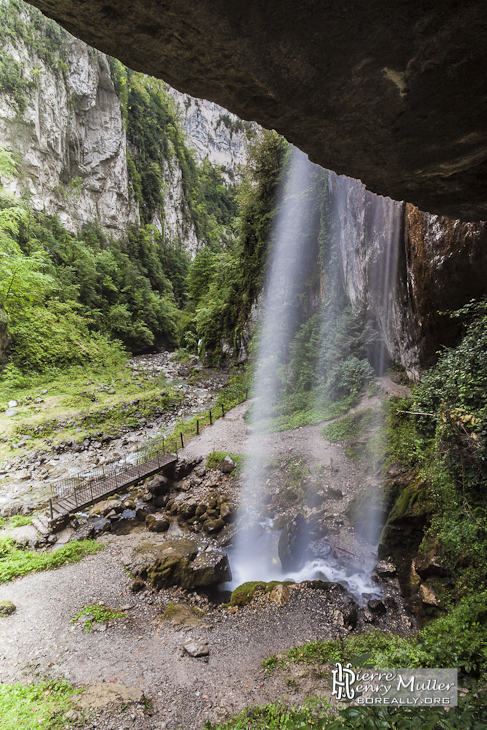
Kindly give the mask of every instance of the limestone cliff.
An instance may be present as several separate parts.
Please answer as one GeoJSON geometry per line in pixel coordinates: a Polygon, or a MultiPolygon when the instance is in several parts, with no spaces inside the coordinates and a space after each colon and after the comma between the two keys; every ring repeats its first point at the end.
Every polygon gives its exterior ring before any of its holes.
{"type": "Polygon", "coordinates": [[[174,99],[181,111],[181,121],[187,133],[189,143],[195,150],[200,160],[206,160],[225,169],[227,177],[233,181],[239,173],[239,167],[245,162],[247,142],[247,135],[252,135],[258,127],[253,123],[242,121],[238,117],[222,108],[213,102],[191,97],[168,87],[168,91],[174,99]]]}
{"type": "MultiPolygon", "coordinates": [[[[140,224],[142,219],[141,204],[128,168],[127,155],[137,161],[138,149],[127,140],[127,115],[131,114],[116,75],[116,66],[110,58],[71,36],[52,21],[47,20],[35,9],[17,0],[0,0],[1,37],[5,43],[0,61],[0,144],[13,152],[18,164],[18,174],[5,184],[10,192],[26,197],[34,210],[57,215],[67,229],[74,232],[88,222],[97,221],[103,229],[116,236],[124,234],[129,226],[140,224]]],[[[174,124],[178,123],[187,130],[186,143],[197,150],[201,159],[208,157],[213,164],[224,164],[231,180],[244,154],[246,128],[241,121],[215,104],[178,94],[154,79],[154,85],[177,98],[179,112],[173,105],[174,124]]],[[[160,204],[145,221],[153,224],[170,239],[179,242],[193,255],[199,248],[202,235],[189,212],[181,162],[173,144],[165,145],[162,171],[158,178],[160,204]]]]}
{"type": "Polygon", "coordinates": [[[484,297],[487,293],[487,226],[486,222],[470,223],[424,213],[412,205],[400,203],[371,194],[357,181],[332,175],[329,179],[336,235],[339,239],[340,260],[345,288],[352,302],[363,300],[376,321],[390,359],[402,365],[415,380],[421,370],[432,365],[441,346],[453,345],[460,331],[460,323],[447,315],[472,299],[484,297]]]}

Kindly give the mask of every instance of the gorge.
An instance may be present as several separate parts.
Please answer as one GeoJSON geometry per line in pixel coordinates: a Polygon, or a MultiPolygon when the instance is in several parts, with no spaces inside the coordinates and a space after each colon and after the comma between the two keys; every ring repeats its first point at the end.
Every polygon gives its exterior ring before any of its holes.
{"type": "MultiPolygon", "coordinates": [[[[343,95],[343,77],[330,66],[324,76],[312,47],[305,59],[288,26],[297,16],[286,7],[250,10],[250,29],[236,4],[152,8],[149,26],[142,3],[132,6],[131,39],[121,7],[47,2],[47,10],[124,60],[137,58],[136,71],[84,44],[19,0],[1,1],[0,108],[0,710],[11,728],[27,728],[39,711],[39,727],[199,729],[380,727],[385,717],[392,728],[437,721],[451,728],[485,720],[486,635],[485,441],[486,391],[485,229],[481,181],[483,142],[476,114],[438,114],[452,94],[471,76],[481,98],[483,81],[472,70],[481,61],[482,8],[430,8],[376,15],[373,38],[357,38],[356,22],[368,26],[377,9],[330,7],[316,31],[328,21],[331,54],[348,14],[349,59],[337,60],[343,71],[353,60],[354,87],[343,95]],[[453,711],[348,709],[334,703],[328,685],[331,664],[368,661],[375,666],[456,667],[464,696],[453,711]],[[80,471],[87,482],[134,464],[161,439],[179,455],[175,469],[135,483],[59,520],[49,513],[49,500],[80,471]],[[361,182],[319,167],[282,137],[202,99],[191,98],[142,72],[159,66],[164,77],[285,132],[315,159],[361,175],[369,186],[464,218],[452,219],[370,193],[361,182]],[[359,122],[330,108],[340,95],[364,114],[359,122]],[[418,101],[433,85],[439,89],[421,111],[427,122],[415,122],[418,101]],[[404,44],[382,44],[387,16],[404,44]],[[414,52],[404,73],[395,71],[398,53],[404,66],[412,37],[414,52]],[[268,19],[276,21],[262,56],[254,47],[270,33],[268,19]],[[317,90],[316,77],[322,78],[329,110],[317,90]],[[205,23],[214,22],[211,54],[205,23]]],[[[297,35],[318,17],[312,2],[295,20],[297,35]]]]}

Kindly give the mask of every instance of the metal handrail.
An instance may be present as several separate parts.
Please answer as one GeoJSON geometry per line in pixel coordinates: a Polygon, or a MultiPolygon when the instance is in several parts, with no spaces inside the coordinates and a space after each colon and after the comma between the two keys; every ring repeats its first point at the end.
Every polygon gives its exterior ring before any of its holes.
{"type": "MultiPolygon", "coordinates": [[[[178,453],[179,441],[184,448],[183,433],[178,436],[173,436],[173,451],[169,450],[170,441],[163,437],[153,439],[139,448],[136,453],[135,460],[130,462],[124,457],[123,463],[108,469],[104,466],[86,471],[79,472],[73,476],[51,485],[51,494],[59,499],[70,496],[74,498],[76,506],[78,506],[78,497],[80,492],[89,490],[91,501],[106,492],[106,484],[110,479],[115,479],[115,488],[117,488],[117,478],[135,468],[139,477],[141,473],[140,467],[144,464],[157,459],[158,467],[160,463],[160,456],[169,453],[178,453]],[[104,484],[105,489],[100,489],[104,484]]],[[[209,413],[209,421],[211,426],[214,418],[210,408],[209,413]]],[[[197,418],[196,429],[198,435],[200,431],[199,420],[197,418]]],[[[222,416],[226,415],[223,403],[221,406],[222,416]]],[[[248,389],[245,389],[245,398],[248,398],[248,389]]]]}

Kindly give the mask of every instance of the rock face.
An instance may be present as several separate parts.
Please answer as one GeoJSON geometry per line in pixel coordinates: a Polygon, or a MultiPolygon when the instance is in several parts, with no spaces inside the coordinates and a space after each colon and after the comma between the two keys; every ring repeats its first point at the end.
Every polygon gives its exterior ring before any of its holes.
{"type": "MultiPolygon", "coordinates": [[[[65,34],[67,66],[64,70],[40,57],[26,46],[21,35],[7,45],[5,52],[22,63],[25,79],[36,79],[36,84],[29,91],[23,112],[12,101],[12,97],[5,93],[0,95],[0,144],[14,151],[21,158],[22,174],[13,178],[5,185],[10,192],[21,194],[27,190],[33,209],[59,215],[61,223],[71,231],[76,231],[82,223],[98,219],[106,229],[119,234],[139,219],[138,210],[129,193],[126,157],[126,136],[121,113],[121,104],[112,80],[107,57],[65,34]]],[[[27,17],[27,10],[20,16],[27,17]]]]}
{"type": "MultiPolygon", "coordinates": [[[[77,232],[83,224],[95,221],[106,231],[116,236],[124,235],[129,227],[140,223],[139,206],[128,171],[127,154],[136,157],[138,152],[127,140],[125,115],[116,73],[110,59],[46,20],[35,9],[5,0],[4,18],[10,26],[9,39],[3,49],[10,74],[20,79],[18,88],[9,76],[0,89],[0,145],[10,149],[19,162],[17,173],[8,180],[2,179],[2,185],[11,193],[27,196],[34,211],[57,214],[62,224],[72,232],[77,232]]],[[[229,182],[243,160],[246,136],[244,123],[215,104],[182,95],[168,88],[167,93],[172,93],[179,108],[179,120],[188,132],[188,144],[197,150],[200,157],[216,164],[225,164],[229,182]]],[[[179,242],[194,256],[200,245],[193,220],[186,210],[183,173],[176,151],[169,144],[160,183],[164,193],[164,210],[154,214],[151,223],[172,241],[179,242]]],[[[9,342],[0,311],[0,353],[9,342]]]]}
{"type": "Polygon", "coordinates": [[[118,58],[132,68],[163,78],[181,91],[211,99],[245,119],[252,119],[269,128],[275,128],[326,168],[360,179],[374,192],[411,202],[425,210],[464,219],[487,219],[487,145],[484,103],[487,90],[486,49],[483,40],[487,8],[480,0],[462,4],[435,0],[426,5],[405,0],[338,3],[306,2],[306,8],[289,0],[273,0],[259,5],[218,0],[195,3],[190,0],[170,0],[157,4],[144,0],[124,0],[110,4],[103,0],[33,0],[33,4],[90,44],[118,58]]]}
{"type": "Polygon", "coordinates": [[[245,162],[246,152],[246,132],[251,132],[258,126],[248,122],[244,122],[236,116],[212,102],[189,96],[169,87],[168,91],[180,108],[182,116],[182,122],[190,144],[196,152],[200,161],[208,160],[214,164],[223,166],[227,173],[227,180],[232,181],[239,176],[239,166],[245,162]]]}
{"type": "Polygon", "coordinates": [[[379,347],[372,358],[379,371],[387,364],[385,356],[402,365],[413,379],[417,379],[422,369],[432,365],[441,345],[453,345],[460,331],[460,323],[443,313],[459,308],[473,298],[483,298],[487,293],[487,222],[469,223],[421,212],[413,206],[370,194],[360,182],[330,174],[328,185],[340,255],[340,267],[345,289],[352,303],[363,301],[377,323],[384,345],[383,350],[379,347]]]}

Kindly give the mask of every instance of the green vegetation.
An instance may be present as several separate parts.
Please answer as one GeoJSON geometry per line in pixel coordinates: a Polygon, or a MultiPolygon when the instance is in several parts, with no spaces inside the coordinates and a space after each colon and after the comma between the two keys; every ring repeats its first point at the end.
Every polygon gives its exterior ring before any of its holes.
{"type": "Polygon", "coordinates": [[[93,540],[73,541],[58,549],[48,553],[42,553],[18,548],[15,542],[10,537],[1,537],[0,542],[0,583],[7,582],[17,577],[36,572],[58,568],[63,565],[77,562],[87,555],[96,553],[104,548],[93,540]]]}
{"type": "Polygon", "coordinates": [[[244,456],[240,454],[234,454],[227,452],[214,451],[207,455],[206,462],[206,467],[210,469],[216,469],[225,457],[228,456],[236,463],[238,469],[242,468],[244,456]]]}
{"type": "Polygon", "coordinates": [[[316,665],[338,662],[350,662],[355,666],[371,665],[378,668],[397,667],[456,667],[464,680],[470,678],[483,680],[487,679],[487,612],[486,606],[487,592],[478,595],[465,598],[445,616],[431,621],[416,636],[408,638],[382,632],[378,630],[333,641],[317,641],[297,647],[286,653],[284,657],[278,660],[274,657],[264,660],[263,666],[268,669],[290,662],[302,662],[316,665]]]}
{"type": "Polygon", "coordinates": [[[16,515],[10,518],[0,518],[0,529],[9,528],[7,529],[12,529],[30,524],[31,524],[34,518],[33,516],[28,516],[16,515]]]}
{"type": "MultiPolygon", "coordinates": [[[[215,726],[208,721],[204,725],[205,730],[247,730],[251,728],[255,730],[321,730],[327,726],[325,717],[331,720],[333,716],[330,711],[330,705],[324,700],[313,699],[307,701],[302,707],[289,707],[283,702],[271,703],[261,707],[248,708],[229,721],[215,726]]],[[[340,727],[335,724],[335,728],[340,727]]]]}
{"type": "Polygon", "coordinates": [[[232,593],[229,602],[225,605],[232,606],[244,606],[251,602],[254,595],[257,590],[262,590],[266,593],[271,592],[280,581],[272,581],[268,583],[261,581],[250,581],[238,586],[232,593]]]}
{"type": "Polygon", "coordinates": [[[53,730],[70,727],[75,721],[65,718],[66,713],[74,708],[77,694],[81,691],[76,689],[66,680],[56,681],[43,680],[35,684],[0,684],[0,716],[2,720],[2,730],[30,730],[34,727],[46,730],[53,730]]]}
{"type": "Polygon", "coordinates": [[[450,709],[420,708],[398,710],[385,707],[348,707],[332,711],[326,699],[313,698],[300,707],[290,707],[282,702],[270,703],[264,706],[248,708],[232,719],[217,726],[207,721],[204,730],[426,730],[483,730],[487,721],[486,692],[470,693],[459,699],[459,707],[450,709]]]}
{"type": "Polygon", "coordinates": [[[221,342],[225,340],[235,345],[242,332],[260,289],[265,267],[265,256],[269,239],[271,224],[275,213],[274,207],[286,146],[284,140],[275,133],[264,132],[255,138],[249,149],[249,160],[237,196],[239,210],[238,235],[226,240],[224,245],[216,246],[214,242],[202,248],[191,263],[188,274],[189,303],[182,317],[182,341],[190,351],[196,352],[199,339],[203,341],[202,349],[209,351],[214,364],[226,359],[221,342]]]}
{"type": "Polygon", "coordinates": [[[93,617],[85,621],[84,629],[85,633],[90,631],[93,623],[102,623],[113,619],[126,617],[124,613],[100,604],[96,604],[92,605],[89,605],[82,609],[72,620],[73,623],[84,615],[88,614],[93,617]]]}
{"type": "MultiPolygon", "coordinates": [[[[424,374],[422,381],[414,390],[412,399],[390,403],[388,437],[389,461],[400,461],[410,470],[414,470],[414,483],[421,489],[412,489],[428,508],[429,522],[421,547],[425,551],[434,550],[444,566],[450,571],[451,577],[440,581],[441,599],[446,604],[456,602],[461,596],[487,589],[487,493],[485,489],[487,474],[487,303],[471,303],[453,315],[464,320],[464,335],[456,347],[444,350],[440,355],[437,365],[424,374]]],[[[407,493],[398,495],[397,510],[402,499],[406,506],[410,503],[407,493]]]]}

